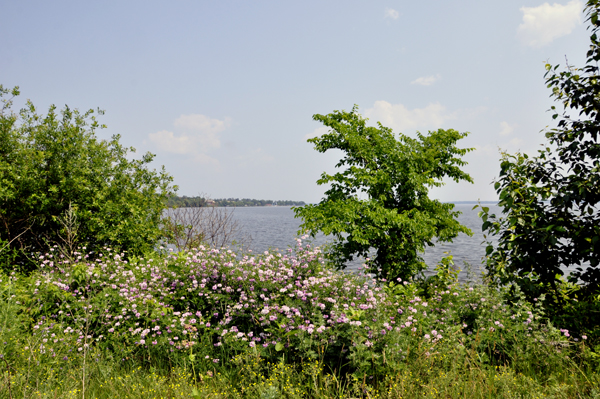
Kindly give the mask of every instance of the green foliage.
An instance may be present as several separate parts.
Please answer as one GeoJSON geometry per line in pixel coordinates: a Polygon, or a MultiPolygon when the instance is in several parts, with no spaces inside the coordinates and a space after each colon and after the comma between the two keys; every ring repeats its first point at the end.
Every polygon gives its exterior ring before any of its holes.
{"type": "Polygon", "coordinates": [[[439,278],[424,297],[421,282],[368,284],[364,276],[336,272],[318,260],[318,248],[297,248],[300,258],[277,253],[238,257],[233,252],[210,249],[169,255],[154,253],[150,259],[134,258],[125,263],[119,254],[108,251],[95,262],[66,263],[51,255],[40,261],[40,268],[27,276],[0,273],[0,398],[62,397],[133,398],[161,397],[234,398],[284,397],[288,398],[431,397],[592,397],[599,392],[598,349],[592,339],[548,324],[542,304],[526,301],[516,286],[510,302],[505,300],[509,288],[496,289],[484,285],[469,287],[455,282],[441,287],[446,277],[451,278],[449,257],[438,267],[439,278]]]}
{"type": "Polygon", "coordinates": [[[567,67],[566,71],[558,72],[558,66],[546,65],[546,84],[552,91],[551,96],[564,105],[562,115],[552,106],[553,118],[559,120],[557,127],[546,132],[549,145],[532,158],[522,154],[511,155],[503,154],[499,179],[495,185],[505,217],[501,219],[483,207],[483,230],[500,238],[497,247],[488,246],[488,270],[502,283],[515,279],[532,296],[552,290],[555,296],[560,296],[557,285],[561,284],[562,267],[579,266],[568,277],[569,282],[583,285],[585,289],[578,292],[582,296],[597,295],[600,284],[600,187],[600,144],[597,139],[600,128],[600,79],[597,63],[600,59],[600,43],[597,34],[600,24],[598,20],[599,1],[588,1],[586,11],[592,32],[590,49],[587,53],[586,67],[581,68],[567,67]]]}
{"type": "Polygon", "coordinates": [[[400,133],[397,139],[390,129],[385,127],[366,127],[366,119],[359,116],[356,105],[351,112],[336,111],[328,115],[314,115],[313,119],[332,129],[326,134],[309,140],[320,153],[337,148],[346,154],[335,167],[346,169],[333,175],[323,173],[317,184],[331,186],[324,199],[318,204],[294,209],[296,216],[303,219],[302,229],[310,232],[313,236],[319,231],[334,236],[335,240],[331,247],[333,261],[342,269],[345,263],[357,255],[367,257],[371,248],[377,251],[373,263],[379,276],[390,279],[412,277],[425,268],[420,254],[436,239],[441,242],[450,242],[461,232],[471,235],[471,231],[455,219],[460,212],[453,211],[454,205],[439,202],[428,197],[429,188],[441,186],[443,178],[449,178],[457,182],[461,180],[472,182],[471,177],[459,168],[466,163],[459,158],[472,149],[461,149],[455,146],[456,142],[468,134],[451,130],[437,130],[424,135],[418,132],[416,140],[400,133]]]}
{"type": "Polygon", "coordinates": [[[206,198],[200,196],[196,197],[192,197],[184,196],[181,197],[174,195],[169,198],[167,203],[168,207],[174,208],[187,207],[202,207],[206,206],[206,198]]]}
{"type": "MultiPolygon", "coordinates": [[[[66,106],[59,114],[53,105],[46,115],[39,115],[31,101],[18,113],[12,112],[12,98],[2,98],[3,105],[0,116],[0,255],[4,267],[16,266],[27,269],[32,267],[31,259],[39,252],[45,252],[50,244],[62,246],[87,245],[88,250],[95,251],[104,246],[127,249],[131,254],[151,250],[163,234],[160,227],[163,209],[174,188],[171,184],[172,178],[163,170],[158,172],[147,169],[154,156],[148,153],[138,160],[128,160],[128,149],[119,144],[119,135],[113,136],[110,141],[97,140],[95,130],[105,127],[98,123],[92,110],[83,113],[66,106]]],[[[0,97],[6,97],[10,91],[0,86],[0,97]]],[[[16,97],[19,93],[16,87],[9,93],[16,97]]]]}

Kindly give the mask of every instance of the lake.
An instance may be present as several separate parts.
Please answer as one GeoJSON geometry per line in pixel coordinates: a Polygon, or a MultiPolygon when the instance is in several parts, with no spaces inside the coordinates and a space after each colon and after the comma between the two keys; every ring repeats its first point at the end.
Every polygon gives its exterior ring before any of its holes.
{"type": "MultiPolygon", "coordinates": [[[[234,219],[239,223],[242,233],[251,237],[251,244],[247,247],[255,252],[262,252],[270,248],[282,250],[294,245],[301,220],[295,218],[291,207],[276,206],[274,207],[255,207],[227,208],[233,212],[234,219]]],[[[479,209],[472,210],[475,203],[469,204],[456,204],[455,209],[462,212],[458,220],[473,231],[473,237],[462,234],[455,238],[452,243],[440,243],[427,249],[423,257],[429,268],[429,275],[441,258],[445,256],[444,252],[449,252],[454,258],[455,265],[465,270],[465,262],[469,264],[475,277],[480,275],[482,264],[482,259],[485,254],[485,247],[482,243],[484,239],[481,229],[482,222],[477,215],[479,209]]],[[[348,270],[355,270],[362,265],[363,260],[348,263],[348,270]]],[[[328,241],[327,237],[320,235],[313,241],[317,245],[322,245],[328,241]]],[[[500,207],[486,204],[492,213],[500,213],[500,207]]],[[[460,276],[460,280],[465,280],[467,276],[463,270],[460,276]]]]}

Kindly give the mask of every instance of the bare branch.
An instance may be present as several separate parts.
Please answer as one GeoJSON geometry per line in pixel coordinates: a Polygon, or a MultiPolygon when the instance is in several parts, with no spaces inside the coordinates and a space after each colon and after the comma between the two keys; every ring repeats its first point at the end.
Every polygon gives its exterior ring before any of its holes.
{"type": "Polygon", "coordinates": [[[217,248],[221,248],[230,245],[235,242],[243,245],[247,245],[251,239],[249,236],[241,235],[241,227],[238,222],[234,217],[234,209],[230,209],[218,207],[183,207],[179,208],[169,209],[165,222],[165,228],[170,235],[170,243],[174,245],[178,251],[188,250],[204,244],[217,248]]]}

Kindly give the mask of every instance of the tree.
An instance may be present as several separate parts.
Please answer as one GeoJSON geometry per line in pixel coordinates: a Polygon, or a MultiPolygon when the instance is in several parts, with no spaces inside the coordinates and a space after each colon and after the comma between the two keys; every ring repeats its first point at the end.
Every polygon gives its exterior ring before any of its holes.
{"type": "Polygon", "coordinates": [[[163,169],[159,172],[146,168],[155,156],[147,152],[140,160],[128,160],[128,154],[133,148],[127,149],[120,144],[118,134],[109,141],[96,139],[95,130],[105,127],[98,123],[92,110],[82,113],[66,106],[59,114],[52,105],[46,115],[39,115],[31,101],[18,113],[12,112],[12,97],[19,95],[18,87],[10,91],[0,86],[0,95],[3,103],[0,114],[0,255],[4,260],[4,266],[18,266],[26,269],[33,267],[31,260],[37,253],[47,251],[49,245],[62,244],[69,239],[71,247],[76,236],[79,245],[87,245],[87,251],[95,251],[105,246],[140,253],[151,250],[162,237],[161,220],[168,199],[176,188],[171,185],[172,179],[163,169]]]}
{"type": "Polygon", "coordinates": [[[492,216],[485,207],[481,213],[483,220],[483,230],[499,239],[497,246],[488,245],[488,271],[501,283],[516,281],[532,296],[551,289],[555,292],[562,279],[564,267],[577,266],[568,278],[569,283],[581,285],[587,293],[597,292],[600,287],[600,216],[600,144],[597,139],[600,128],[600,79],[598,65],[600,58],[600,42],[598,38],[600,1],[589,0],[585,8],[592,33],[585,67],[578,68],[568,65],[565,71],[557,71],[559,65],[546,64],[546,84],[552,91],[551,95],[564,106],[561,114],[552,106],[552,119],[558,119],[557,127],[546,131],[547,145],[534,158],[523,154],[503,155],[499,180],[495,184],[505,217],[492,216]]]}
{"type": "Polygon", "coordinates": [[[321,185],[332,184],[319,204],[294,208],[296,216],[304,219],[300,229],[314,235],[319,231],[335,237],[330,251],[332,259],[339,268],[343,268],[345,262],[357,255],[367,257],[371,248],[377,252],[372,264],[378,271],[378,276],[389,279],[413,277],[426,267],[420,255],[436,239],[443,242],[450,242],[460,233],[472,234],[469,229],[462,225],[455,219],[460,212],[453,211],[454,205],[430,199],[428,195],[429,188],[441,186],[443,178],[450,178],[457,182],[461,180],[472,182],[471,177],[459,168],[466,163],[459,158],[472,149],[459,149],[454,144],[469,133],[438,129],[425,135],[418,133],[416,139],[400,134],[396,137],[391,130],[378,123],[378,127],[366,127],[366,120],[358,114],[358,109],[355,105],[351,112],[337,111],[327,115],[314,115],[313,119],[322,123],[331,129],[327,134],[309,140],[320,153],[337,148],[345,154],[335,167],[345,169],[333,175],[323,173],[317,183],[321,185]]]}

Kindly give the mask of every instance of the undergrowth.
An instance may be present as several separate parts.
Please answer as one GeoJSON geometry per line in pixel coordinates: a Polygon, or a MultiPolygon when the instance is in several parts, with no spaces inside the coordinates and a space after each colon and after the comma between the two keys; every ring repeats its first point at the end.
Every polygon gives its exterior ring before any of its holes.
{"type": "Polygon", "coordinates": [[[541,298],[530,303],[513,287],[497,290],[484,285],[459,284],[444,259],[436,276],[425,281],[373,282],[367,273],[351,274],[335,271],[323,261],[321,251],[299,240],[297,246],[283,253],[245,254],[203,247],[184,253],[153,253],[143,258],[128,259],[107,249],[101,256],[81,253],[73,262],[50,253],[40,256],[40,270],[28,276],[15,273],[0,276],[0,398],[161,398],[377,398],[424,397],[600,397],[596,331],[571,331],[551,324],[541,298]]]}

